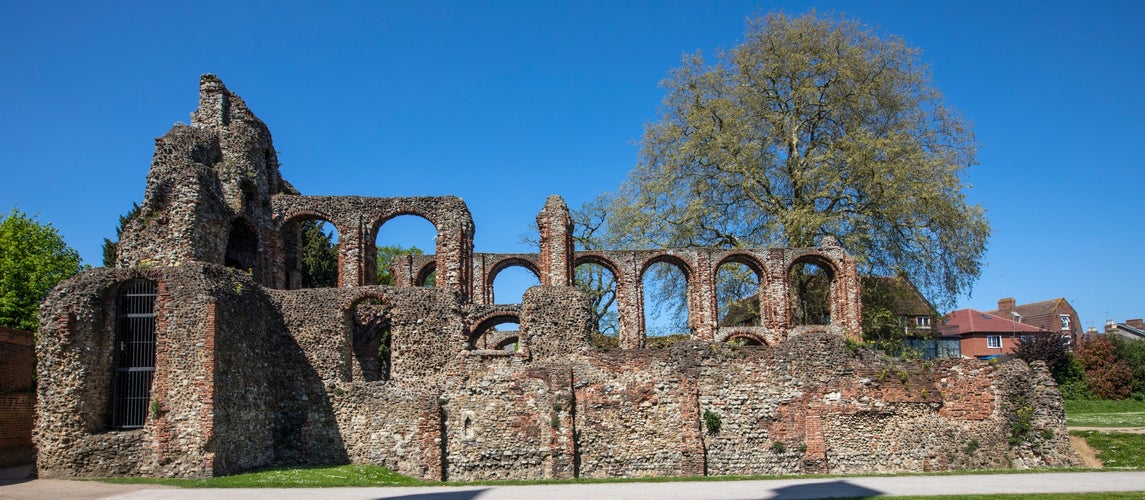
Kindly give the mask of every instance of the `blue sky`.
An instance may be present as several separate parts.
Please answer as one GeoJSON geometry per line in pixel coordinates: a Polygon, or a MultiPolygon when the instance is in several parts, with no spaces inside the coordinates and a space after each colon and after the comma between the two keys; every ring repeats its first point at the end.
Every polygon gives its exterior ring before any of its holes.
{"type": "MultiPolygon", "coordinates": [[[[636,161],[636,145],[645,122],[654,121],[663,91],[657,85],[686,53],[735,46],[742,37],[745,17],[772,11],[842,13],[919,47],[947,101],[975,123],[980,163],[966,175],[969,198],[985,207],[993,228],[983,276],[958,306],[992,310],[998,298],[1012,296],[1022,303],[1065,296],[1078,310],[1085,327],[1145,316],[1144,218],[1138,198],[1145,181],[1142,147],[1145,127],[1145,3],[1137,2],[902,2],[330,2],[334,7],[288,2],[7,2],[0,9],[0,42],[5,76],[0,81],[0,210],[16,207],[55,225],[90,264],[99,265],[102,238],[112,235],[118,216],[142,197],[154,139],[188,117],[197,104],[198,75],[217,73],[271,127],[284,176],[305,194],[389,196],[457,194],[467,202],[477,223],[476,250],[484,252],[529,252],[519,239],[550,194],[561,194],[572,208],[619,185],[636,161]]],[[[427,237],[413,230],[410,243],[428,247],[427,237]]],[[[388,226],[400,243],[406,229],[388,226]]]]}

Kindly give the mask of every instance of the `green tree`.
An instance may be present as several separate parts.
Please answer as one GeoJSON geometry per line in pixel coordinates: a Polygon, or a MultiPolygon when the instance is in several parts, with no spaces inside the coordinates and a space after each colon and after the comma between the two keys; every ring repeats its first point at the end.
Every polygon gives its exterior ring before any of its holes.
{"type": "Polygon", "coordinates": [[[40,303],[51,289],[61,281],[77,273],[83,268],[78,252],[66,245],[56,228],[49,224],[41,224],[34,218],[14,209],[0,220],[0,326],[35,331],[38,325],[38,311],[40,303]]]}
{"type": "Polygon", "coordinates": [[[307,220],[302,222],[301,233],[302,288],[331,287],[337,286],[338,272],[338,254],[337,245],[333,241],[333,232],[325,232],[323,222],[316,220],[307,220]]]}
{"type": "MultiPolygon", "coordinates": [[[[377,283],[380,285],[387,285],[391,286],[395,284],[395,280],[390,270],[390,265],[394,258],[405,255],[424,255],[424,251],[416,246],[411,246],[407,248],[397,245],[389,245],[385,246],[377,247],[377,283]]],[[[425,282],[425,286],[432,287],[435,285],[435,274],[431,274],[425,282]]]]}
{"type": "Polygon", "coordinates": [[[934,303],[949,304],[978,277],[989,228],[982,209],[966,202],[960,175],[976,161],[976,144],[969,123],[944,103],[942,94],[932,86],[919,50],[894,37],[880,37],[856,21],[818,17],[813,13],[797,17],[775,14],[749,21],[742,45],[717,53],[716,62],[708,63],[700,53],[692,54],[662,83],[667,92],[659,119],[645,127],[638,164],[614,197],[609,225],[617,242],[626,247],[715,246],[813,246],[818,236],[833,235],[857,258],[864,274],[891,275],[905,273],[934,303]]]}
{"type": "Polygon", "coordinates": [[[125,214],[120,215],[115,231],[116,241],[111,241],[110,239],[104,238],[102,249],[102,261],[103,267],[108,268],[115,267],[117,256],[117,248],[118,242],[126,226],[135,218],[139,215],[140,209],[140,205],[133,202],[132,208],[125,214]]]}

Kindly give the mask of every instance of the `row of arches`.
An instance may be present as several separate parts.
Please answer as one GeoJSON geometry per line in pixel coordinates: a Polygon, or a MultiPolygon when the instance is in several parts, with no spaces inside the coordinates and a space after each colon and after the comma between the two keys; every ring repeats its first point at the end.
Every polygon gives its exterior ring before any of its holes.
{"type": "MultiPolygon", "coordinates": [[[[601,335],[626,338],[622,345],[643,345],[647,338],[683,335],[704,339],[727,338],[732,335],[747,339],[749,329],[782,331],[792,328],[837,326],[845,329],[857,323],[858,311],[853,308],[858,291],[853,269],[846,261],[815,249],[752,251],[688,249],[662,252],[578,252],[574,260],[574,284],[587,294],[593,303],[596,329],[601,335]]],[[[490,305],[502,303],[488,286],[506,271],[517,269],[535,285],[538,273],[535,255],[505,254],[478,254],[474,257],[475,279],[473,293],[476,302],[490,305]]],[[[421,262],[427,266],[431,261],[423,258],[421,262]]]]}

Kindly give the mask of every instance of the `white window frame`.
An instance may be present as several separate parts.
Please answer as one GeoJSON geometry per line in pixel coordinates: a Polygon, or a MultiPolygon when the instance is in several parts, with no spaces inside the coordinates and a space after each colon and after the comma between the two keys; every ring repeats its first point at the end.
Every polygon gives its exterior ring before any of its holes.
{"type": "Polygon", "coordinates": [[[1070,330],[1072,321],[1068,314],[1062,314],[1058,316],[1061,323],[1061,330],[1066,331],[1070,330]]]}
{"type": "Polygon", "coordinates": [[[914,318],[915,326],[920,329],[931,329],[931,318],[928,316],[917,316],[914,318]]]}
{"type": "Polygon", "coordinates": [[[1002,339],[1001,335],[989,335],[986,337],[987,341],[987,348],[996,349],[1002,349],[1002,339]]]}

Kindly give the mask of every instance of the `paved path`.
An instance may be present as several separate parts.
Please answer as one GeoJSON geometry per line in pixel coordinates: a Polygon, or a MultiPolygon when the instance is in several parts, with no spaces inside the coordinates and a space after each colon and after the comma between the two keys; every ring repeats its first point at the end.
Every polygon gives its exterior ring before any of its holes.
{"type": "Polygon", "coordinates": [[[104,498],[150,500],[173,499],[293,500],[314,498],[356,500],[385,499],[421,500],[438,499],[452,500],[619,499],[808,499],[832,497],[859,497],[881,495],[924,495],[1132,491],[1145,492],[1145,471],[1079,472],[988,475],[869,477],[702,482],[580,484],[519,486],[386,487],[370,488],[284,489],[174,489],[150,486],[112,485],[88,482],[51,480],[27,481],[0,486],[0,498],[14,500],[48,498],[104,498]]]}

